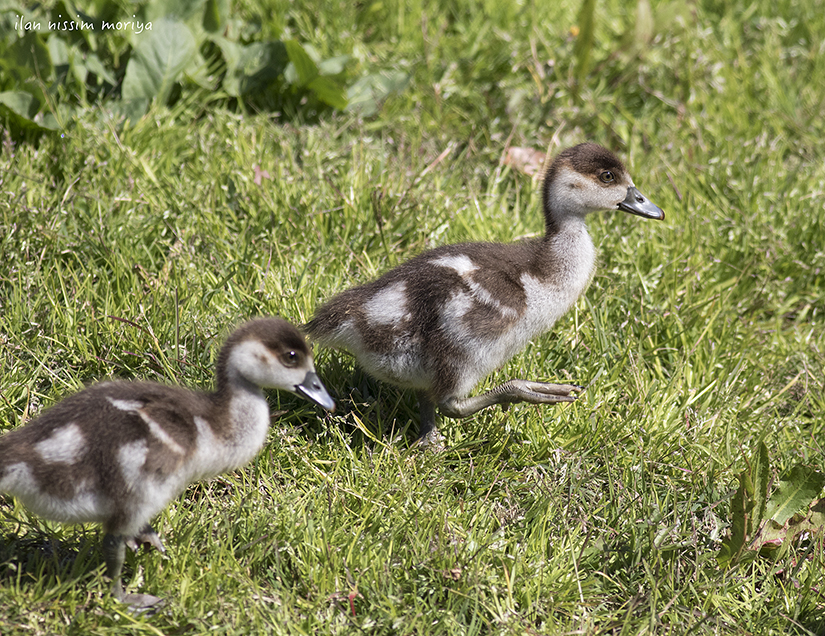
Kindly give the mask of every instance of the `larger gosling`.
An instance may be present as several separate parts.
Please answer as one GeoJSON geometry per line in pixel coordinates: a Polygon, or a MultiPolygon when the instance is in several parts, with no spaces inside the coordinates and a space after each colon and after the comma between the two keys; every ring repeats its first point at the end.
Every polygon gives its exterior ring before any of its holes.
{"type": "Polygon", "coordinates": [[[112,580],[112,591],[118,599],[137,608],[149,608],[161,600],[153,595],[125,593],[120,579],[126,548],[148,543],[162,551],[164,547],[149,521],[190,484],[245,465],[262,449],[270,424],[270,410],[262,389],[271,388],[294,392],[331,411],[335,409],[332,399],[316,375],[310,350],[304,338],[292,324],[278,318],[261,318],[243,324],[228,337],[219,354],[216,367],[216,390],[211,394],[148,382],[114,381],[96,384],[59,402],[31,422],[0,437],[0,491],[12,494],[33,512],[47,519],[69,523],[100,522],[104,530],[103,548],[107,574],[112,580]]]}
{"type": "Polygon", "coordinates": [[[548,168],[543,181],[543,206],[546,230],[542,238],[509,244],[473,243],[449,245],[429,250],[387,272],[375,281],[346,290],[319,308],[305,329],[320,344],[350,352],[367,372],[382,381],[417,391],[420,408],[419,443],[441,447],[441,437],[436,427],[435,406],[447,417],[462,418],[490,405],[523,402],[542,404],[573,401],[581,386],[514,379],[475,397],[466,397],[478,382],[524,348],[532,338],[545,332],[570,309],[589,284],[595,268],[595,250],[585,222],[585,215],[598,210],[619,210],[651,219],[664,219],[664,212],[639,193],[624,165],[613,153],[595,143],[584,143],[562,151],[548,168]]]}

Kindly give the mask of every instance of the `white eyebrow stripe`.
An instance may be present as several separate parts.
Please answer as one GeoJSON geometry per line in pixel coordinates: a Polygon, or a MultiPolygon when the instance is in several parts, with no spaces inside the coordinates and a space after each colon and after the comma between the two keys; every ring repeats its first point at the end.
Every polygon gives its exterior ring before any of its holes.
{"type": "Polygon", "coordinates": [[[34,448],[46,463],[60,463],[73,464],[79,457],[86,445],[85,439],[77,423],[72,422],[55,430],[50,437],[34,444],[34,448]]]}

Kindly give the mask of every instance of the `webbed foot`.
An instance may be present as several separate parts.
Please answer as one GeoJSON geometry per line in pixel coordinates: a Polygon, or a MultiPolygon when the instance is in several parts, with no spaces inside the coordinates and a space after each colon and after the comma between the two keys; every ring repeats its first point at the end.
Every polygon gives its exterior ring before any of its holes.
{"type": "Polygon", "coordinates": [[[577,394],[583,390],[582,386],[571,384],[558,384],[532,381],[520,379],[512,379],[478,396],[466,397],[450,397],[439,404],[439,409],[443,415],[448,417],[459,418],[471,415],[488,406],[500,404],[505,411],[512,404],[522,402],[537,404],[549,404],[563,402],[574,402],[577,394]]]}
{"type": "Polygon", "coordinates": [[[152,526],[147,524],[133,537],[129,537],[125,538],[125,545],[136,552],[142,544],[147,544],[155,548],[162,553],[164,553],[165,549],[159,536],[152,526]]]}

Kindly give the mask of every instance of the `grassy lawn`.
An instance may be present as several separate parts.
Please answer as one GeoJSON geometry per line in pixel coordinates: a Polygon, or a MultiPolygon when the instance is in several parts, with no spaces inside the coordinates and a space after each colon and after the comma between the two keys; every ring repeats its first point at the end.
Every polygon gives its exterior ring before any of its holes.
{"type": "Polygon", "coordinates": [[[253,315],[276,314],[301,324],[321,301],[430,247],[465,240],[509,241],[543,231],[539,186],[502,161],[511,145],[557,150],[588,139],[609,146],[627,162],[638,188],[668,213],[663,224],[612,212],[590,216],[589,228],[600,253],[598,271],[585,297],[556,326],[478,387],[479,391],[512,377],[575,381],[588,387],[576,403],[552,408],[520,405],[442,424],[448,451],[432,455],[414,447],[418,413],[415,397],[367,378],[346,355],[315,348],[316,366],[340,408],[330,416],[292,396],[271,394],[272,409],[282,412],[261,455],[245,469],[190,488],[156,520],[168,552],[128,556],[124,580],[130,588],[167,598],[164,612],[135,617],[107,594],[98,526],[66,527],[38,519],[9,496],[0,501],[0,632],[10,634],[683,634],[825,634],[824,533],[784,545],[775,558],[756,557],[722,568],[715,558],[732,522],[732,498],[759,442],[767,444],[774,477],[799,464],[823,470],[825,445],[825,5],[819,0],[598,1],[589,67],[575,64],[579,1],[276,2],[240,1],[234,15],[309,43],[324,56],[351,55],[353,72],[404,71],[410,82],[371,116],[332,111],[313,121],[289,114],[236,112],[218,106],[153,107],[141,121],[124,128],[103,107],[87,112],[61,135],[15,145],[3,132],[0,159],[0,431],[14,428],[83,385],[113,375],[209,388],[217,349],[232,326],[253,315]]]}

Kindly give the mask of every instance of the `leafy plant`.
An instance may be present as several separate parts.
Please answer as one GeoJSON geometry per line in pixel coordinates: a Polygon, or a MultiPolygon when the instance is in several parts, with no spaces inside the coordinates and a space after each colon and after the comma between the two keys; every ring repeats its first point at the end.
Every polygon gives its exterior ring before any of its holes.
{"type": "Polygon", "coordinates": [[[108,0],[93,0],[84,10],[62,0],[50,8],[38,5],[30,9],[14,2],[7,4],[0,19],[0,117],[14,132],[55,130],[64,126],[73,114],[107,98],[118,100],[113,110],[123,117],[134,120],[143,114],[152,100],[171,106],[185,95],[223,101],[231,107],[276,111],[288,114],[307,113],[310,118],[327,109],[343,109],[348,105],[344,78],[349,56],[340,56],[323,61],[313,48],[292,39],[264,39],[254,26],[229,19],[229,0],[181,0],[171,3],[152,0],[122,10],[108,0]]]}
{"type": "Polygon", "coordinates": [[[768,451],[764,442],[759,442],[747,469],[739,475],[739,486],[732,501],[730,536],[726,539],[717,555],[717,561],[722,565],[732,566],[738,562],[751,560],[760,554],[778,556],[785,552],[794,539],[804,533],[822,533],[825,528],[825,498],[815,499],[825,485],[825,474],[799,464],[790,469],[771,492],[771,484],[768,451]]]}

